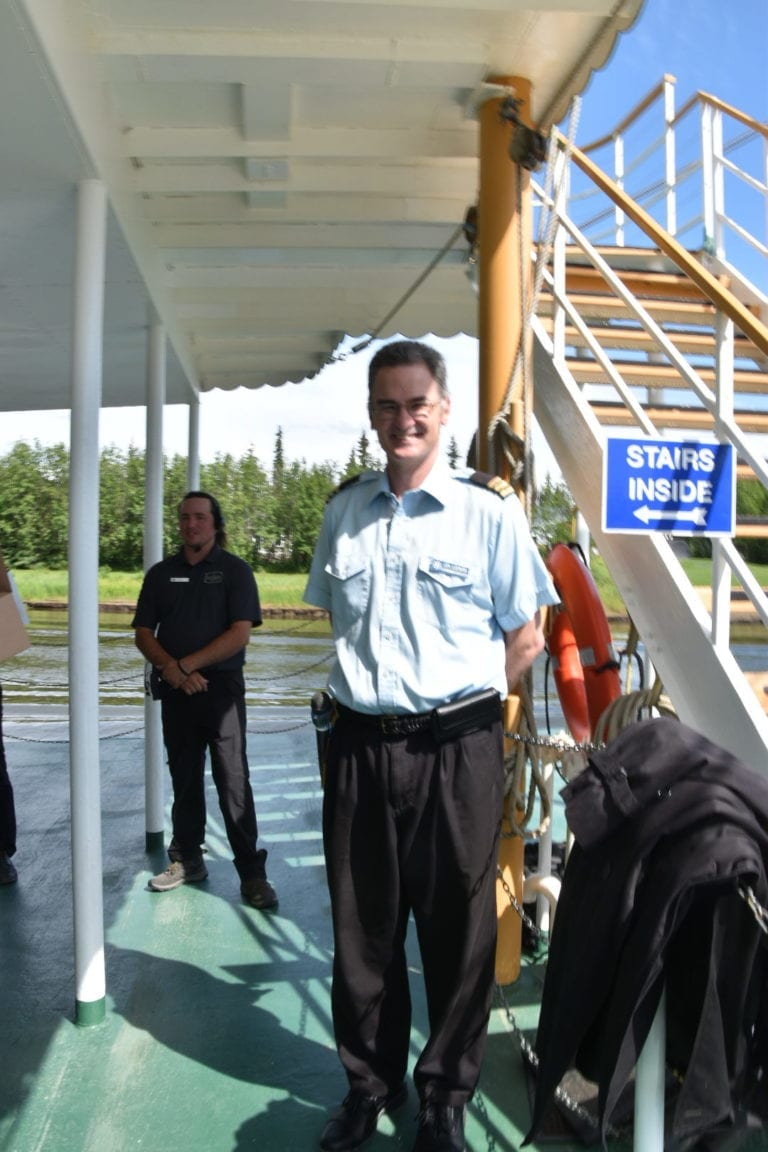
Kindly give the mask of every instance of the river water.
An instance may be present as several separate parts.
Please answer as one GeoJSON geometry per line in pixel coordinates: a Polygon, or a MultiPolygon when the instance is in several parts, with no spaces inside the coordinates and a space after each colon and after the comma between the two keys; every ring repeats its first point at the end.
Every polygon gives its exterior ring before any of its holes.
{"type": "MultiPolygon", "coordinates": [[[[306,704],[311,694],[325,683],[332,652],[329,624],[323,619],[279,619],[266,619],[263,626],[253,631],[247,655],[246,676],[249,707],[306,704]]],[[[33,611],[29,613],[30,648],[0,666],[4,700],[10,716],[42,707],[54,714],[68,702],[68,620],[66,611],[33,611]]],[[[99,664],[100,704],[108,710],[142,705],[144,700],[144,661],[135,646],[130,612],[110,612],[99,616],[99,664]]]]}
{"type": "MultiPolygon", "coordinates": [[[[309,701],[314,692],[325,685],[332,657],[330,627],[325,619],[267,618],[262,627],[254,630],[247,655],[246,672],[249,735],[289,732],[306,739],[307,754],[313,758],[315,742],[310,720],[309,701]]],[[[57,752],[68,743],[68,647],[67,614],[62,611],[31,611],[29,626],[31,645],[27,651],[0,665],[0,680],[3,686],[4,724],[9,758],[17,769],[23,747],[38,756],[40,745],[57,752]]],[[[144,661],[135,647],[130,613],[110,613],[100,616],[100,738],[107,740],[119,737],[142,737],[144,727],[144,661]]],[[[534,717],[539,736],[557,738],[567,730],[544,654],[534,665],[533,691],[534,717]]],[[[734,653],[744,670],[768,669],[768,648],[763,627],[740,626],[734,653]]],[[[565,833],[564,812],[557,788],[552,811],[554,839],[563,840],[565,833]]],[[[626,630],[613,628],[614,645],[620,653],[626,642],[626,630]]],[[[632,687],[640,688],[639,670],[633,670],[632,687]]]]}
{"type": "MultiPolygon", "coordinates": [[[[307,706],[312,693],[325,684],[332,656],[332,643],[327,620],[310,618],[267,618],[261,627],[253,631],[246,664],[247,697],[249,709],[307,706]]],[[[0,666],[0,674],[8,719],[66,716],[68,697],[68,619],[65,611],[31,611],[29,625],[31,648],[0,666]]],[[[112,612],[99,616],[100,659],[100,701],[104,717],[144,705],[144,663],[134,644],[130,613],[112,612]]],[[[749,671],[768,669],[768,650],[763,626],[741,625],[734,633],[733,651],[741,667],[749,671]]],[[[543,726],[548,712],[551,730],[560,730],[563,726],[551,678],[545,676],[546,661],[542,658],[537,663],[533,681],[538,724],[543,726]]],[[[625,639],[618,628],[614,633],[615,646],[620,651],[625,639]]]]}

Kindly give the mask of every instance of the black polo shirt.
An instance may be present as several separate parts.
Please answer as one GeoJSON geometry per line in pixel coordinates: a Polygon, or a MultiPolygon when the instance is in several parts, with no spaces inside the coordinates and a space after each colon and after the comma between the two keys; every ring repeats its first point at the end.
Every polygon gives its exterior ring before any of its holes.
{"type": "MultiPolygon", "coordinates": [[[[183,550],[157,563],[148,570],[144,579],[132,625],[152,629],[164,649],[173,657],[180,658],[203,647],[224,632],[235,620],[250,620],[256,627],[262,623],[257,585],[251,568],[244,560],[214,545],[210,553],[199,564],[191,565],[185,560],[183,550]]],[[[244,648],[228,658],[199,671],[230,671],[240,669],[246,660],[244,648]]]]}

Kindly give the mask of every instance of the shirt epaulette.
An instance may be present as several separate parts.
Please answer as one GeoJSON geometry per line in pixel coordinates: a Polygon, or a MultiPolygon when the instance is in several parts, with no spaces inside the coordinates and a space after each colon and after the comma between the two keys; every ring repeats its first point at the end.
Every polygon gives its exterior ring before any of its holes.
{"type": "Polygon", "coordinates": [[[364,473],[359,473],[342,481],[333,489],[327,498],[326,503],[333,499],[338,494],[349,487],[359,482],[364,473]]]}
{"type": "Polygon", "coordinates": [[[475,471],[469,477],[470,482],[493,492],[503,499],[515,494],[515,490],[509,483],[499,476],[477,471],[475,471]]]}

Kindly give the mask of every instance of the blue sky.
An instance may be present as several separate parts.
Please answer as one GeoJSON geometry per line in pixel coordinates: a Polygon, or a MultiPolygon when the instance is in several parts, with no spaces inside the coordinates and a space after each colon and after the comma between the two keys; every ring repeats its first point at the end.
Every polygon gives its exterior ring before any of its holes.
{"type": "MultiPolygon", "coordinates": [[[[758,119],[768,122],[768,0],[648,0],[632,30],[619,40],[606,66],[594,75],[583,94],[576,143],[586,143],[604,134],[668,72],[677,78],[677,107],[697,90],[708,91],[758,119]]],[[[344,463],[367,422],[365,411],[365,370],[368,352],[306,384],[231,393],[212,392],[202,398],[201,457],[208,461],[220,450],[242,454],[251,446],[265,464],[271,460],[276,428],[282,426],[287,458],[344,463]],[[328,411],[335,413],[332,428],[322,422],[328,411]]],[[[454,414],[447,430],[465,451],[476,419],[476,355],[474,342],[463,337],[440,344],[447,357],[454,394],[454,414]]],[[[142,409],[104,410],[101,422],[101,442],[123,446],[144,444],[144,414],[142,409]]],[[[35,436],[44,443],[69,442],[69,413],[35,413],[35,436]]],[[[164,443],[167,453],[186,452],[187,421],[186,408],[168,408],[164,443]]],[[[29,416],[9,413],[2,416],[0,452],[28,434],[29,416]]],[[[540,474],[552,469],[551,459],[542,444],[536,446],[540,474]]]]}
{"type": "Polygon", "coordinates": [[[708,91],[760,120],[768,120],[768,5],[765,0],[647,0],[640,16],[628,34],[620,38],[606,66],[593,76],[583,96],[579,136],[584,141],[600,135],[631,108],[667,72],[677,78],[678,106],[697,90],[708,91]]]}

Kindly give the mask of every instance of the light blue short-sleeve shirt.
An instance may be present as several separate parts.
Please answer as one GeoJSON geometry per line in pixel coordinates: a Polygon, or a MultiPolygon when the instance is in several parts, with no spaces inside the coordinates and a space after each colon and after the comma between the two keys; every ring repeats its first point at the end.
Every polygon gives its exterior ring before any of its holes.
{"type": "Polygon", "coordinates": [[[530,622],[539,607],[559,601],[552,582],[533,542],[523,509],[515,494],[503,497],[470,481],[471,469],[452,470],[441,461],[434,467],[422,486],[396,499],[383,472],[368,472],[336,493],[327,505],[304,597],[307,602],[331,612],[337,658],[329,678],[329,689],[341,703],[362,712],[386,714],[427,711],[446,702],[492,686],[506,696],[504,633],[530,622]]]}

